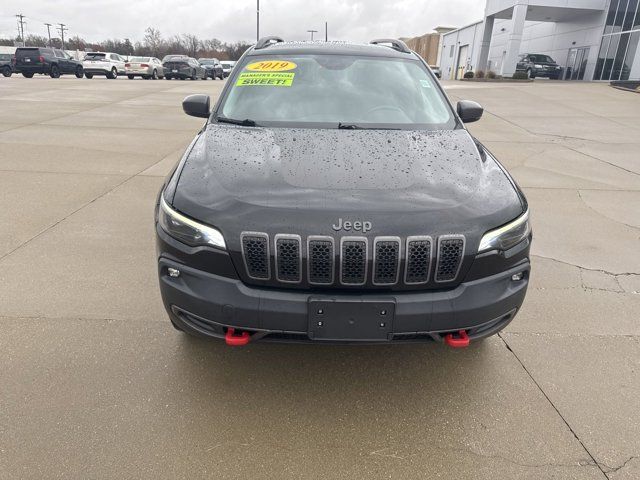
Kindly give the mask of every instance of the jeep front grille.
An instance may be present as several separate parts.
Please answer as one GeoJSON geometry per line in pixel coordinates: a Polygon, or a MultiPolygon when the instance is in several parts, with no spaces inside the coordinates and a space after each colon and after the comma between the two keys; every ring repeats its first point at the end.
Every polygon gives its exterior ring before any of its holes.
{"type": "Polygon", "coordinates": [[[400,239],[395,237],[377,237],[374,242],[374,266],[373,283],[377,285],[395,285],[398,281],[400,254],[400,239]]]}
{"type": "Polygon", "coordinates": [[[310,236],[305,239],[293,234],[276,234],[272,241],[266,233],[256,232],[242,232],[241,237],[242,256],[248,278],[265,282],[272,280],[271,269],[275,272],[273,280],[279,283],[296,283],[330,287],[367,285],[392,286],[403,284],[409,286],[424,285],[431,282],[440,283],[454,282],[457,278],[463,262],[466,238],[462,235],[446,235],[438,237],[424,236],[410,236],[403,240],[398,237],[375,237],[371,246],[367,237],[343,237],[339,239],[339,248],[332,236],[310,236]]]}
{"type": "Polygon", "coordinates": [[[428,236],[415,236],[407,238],[406,254],[407,260],[405,272],[405,283],[410,284],[423,284],[428,282],[430,274],[432,257],[432,239],[428,236]]]}
{"type": "Polygon", "coordinates": [[[309,236],[307,245],[308,277],[309,284],[324,285],[330,285],[334,282],[335,264],[334,241],[332,237],[318,236],[309,236]]]}
{"type": "Polygon", "coordinates": [[[367,259],[368,255],[367,248],[367,239],[359,237],[343,237],[341,241],[341,283],[345,285],[363,285],[366,283],[367,271],[367,259]]]}
{"type": "Polygon", "coordinates": [[[439,237],[438,242],[438,255],[435,282],[445,282],[454,280],[457,276],[461,265],[464,251],[464,237],[459,235],[449,235],[439,237]]]}
{"type": "Polygon", "coordinates": [[[246,232],[241,235],[244,262],[249,276],[255,279],[262,280],[268,280],[270,276],[269,247],[269,238],[267,234],[263,233],[246,232]]]}
{"type": "Polygon", "coordinates": [[[299,283],[301,280],[301,241],[299,236],[293,235],[276,235],[275,242],[276,277],[280,282],[299,283]]]}

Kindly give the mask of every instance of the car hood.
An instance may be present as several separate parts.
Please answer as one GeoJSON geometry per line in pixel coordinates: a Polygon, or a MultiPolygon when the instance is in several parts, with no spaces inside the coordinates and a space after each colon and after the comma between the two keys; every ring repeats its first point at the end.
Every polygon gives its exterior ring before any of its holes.
{"type": "Polygon", "coordinates": [[[183,165],[172,204],[178,211],[219,228],[226,237],[238,238],[241,231],[327,235],[335,234],[332,227],[340,218],[344,221],[367,221],[372,223],[371,235],[412,235],[460,233],[479,238],[486,230],[505,223],[523,213],[521,198],[512,181],[491,155],[481,156],[473,139],[465,129],[430,131],[256,128],[211,124],[197,138],[183,165]]]}

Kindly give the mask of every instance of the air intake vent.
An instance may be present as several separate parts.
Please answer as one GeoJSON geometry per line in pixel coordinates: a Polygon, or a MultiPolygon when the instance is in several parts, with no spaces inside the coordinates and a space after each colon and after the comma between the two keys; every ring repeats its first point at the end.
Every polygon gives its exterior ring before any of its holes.
{"type": "Polygon", "coordinates": [[[314,236],[308,237],[308,246],[307,250],[308,260],[308,278],[310,284],[325,285],[333,284],[334,278],[334,242],[332,237],[314,236]]]}
{"type": "Polygon", "coordinates": [[[359,237],[343,237],[341,241],[341,283],[347,285],[362,285],[366,283],[367,265],[367,239],[359,237]]]}
{"type": "Polygon", "coordinates": [[[439,237],[438,242],[438,258],[436,270],[436,282],[444,282],[453,281],[458,274],[464,252],[464,245],[465,241],[463,236],[459,235],[447,235],[439,237]]]}
{"type": "Polygon", "coordinates": [[[264,233],[248,232],[241,233],[241,236],[244,262],[249,276],[255,279],[262,280],[268,280],[270,276],[269,247],[268,235],[264,233]]]}
{"type": "Polygon", "coordinates": [[[415,236],[407,238],[406,257],[406,263],[405,284],[423,284],[428,282],[431,268],[432,248],[432,241],[431,237],[425,236],[415,236]]]}
{"type": "Polygon", "coordinates": [[[400,239],[396,237],[376,237],[374,245],[374,272],[373,283],[377,285],[392,285],[398,282],[398,276],[400,249],[400,239]]]}
{"type": "Polygon", "coordinates": [[[299,283],[301,280],[301,241],[299,236],[295,235],[275,235],[276,276],[279,281],[293,283],[299,283]]]}

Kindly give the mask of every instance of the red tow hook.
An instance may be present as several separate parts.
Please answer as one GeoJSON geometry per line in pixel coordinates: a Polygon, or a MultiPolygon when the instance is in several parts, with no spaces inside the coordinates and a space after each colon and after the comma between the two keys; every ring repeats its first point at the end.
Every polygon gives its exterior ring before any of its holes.
{"type": "Polygon", "coordinates": [[[445,343],[449,346],[453,348],[461,348],[468,347],[470,342],[469,336],[467,334],[465,330],[460,330],[457,334],[451,333],[445,335],[445,343]]]}
{"type": "Polygon", "coordinates": [[[245,331],[241,332],[240,335],[235,335],[235,329],[230,327],[227,330],[225,337],[225,341],[227,345],[232,346],[245,346],[250,342],[251,338],[249,332],[245,331]]]}

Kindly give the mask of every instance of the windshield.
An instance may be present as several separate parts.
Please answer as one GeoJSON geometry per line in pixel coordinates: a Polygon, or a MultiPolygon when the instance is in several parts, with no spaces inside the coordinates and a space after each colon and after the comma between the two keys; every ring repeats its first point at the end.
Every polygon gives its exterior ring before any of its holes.
{"type": "Polygon", "coordinates": [[[232,66],[233,65],[229,62],[225,62],[223,61],[221,62],[220,62],[223,67],[227,68],[231,68],[232,66]]]}
{"type": "Polygon", "coordinates": [[[267,57],[249,57],[236,69],[232,85],[218,110],[218,115],[231,119],[244,120],[249,119],[261,125],[268,124],[275,126],[325,126],[329,128],[452,128],[455,124],[452,114],[442,94],[421,62],[417,60],[380,57],[337,55],[274,55],[267,57]]]}
{"type": "Polygon", "coordinates": [[[131,57],[129,61],[132,62],[148,62],[150,61],[150,57],[131,57]]]}
{"type": "Polygon", "coordinates": [[[529,55],[530,60],[534,62],[549,63],[555,63],[553,59],[550,57],[546,55],[529,55]]]}
{"type": "Polygon", "coordinates": [[[215,63],[215,61],[213,60],[201,60],[198,62],[202,65],[214,65],[215,63]]]}

